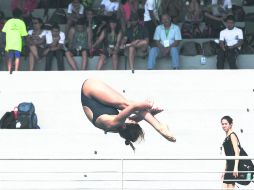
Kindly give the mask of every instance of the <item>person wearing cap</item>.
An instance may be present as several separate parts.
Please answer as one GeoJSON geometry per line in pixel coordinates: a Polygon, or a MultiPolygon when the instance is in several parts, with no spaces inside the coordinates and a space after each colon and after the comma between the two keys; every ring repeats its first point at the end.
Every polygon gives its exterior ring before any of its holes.
{"type": "Polygon", "coordinates": [[[156,47],[152,47],[149,52],[148,60],[147,65],[147,69],[153,69],[156,63],[156,59],[158,56],[163,57],[170,55],[171,55],[172,59],[172,66],[171,64],[172,69],[179,69],[180,67],[179,52],[178,47],[182,38],[180,30],[178,26],[172,23],[171,24],[171,19],[169,15],[167,14],[163,14],[162,17],[162,24],[156,27],[156,30],[154,36],[156,47]]]}
{"type": "Polygon", "coordinates": [[[125,48],[127,50],[128,60],[129,66],[132,71],[134,68],[135,60],[135,56],[138,55],[142,57],[146,56],[147,54],[147,50],[149,43],[149,38],[147,29],[139,23],[138,16],[137,14],[133,13],[130,18],[130,26],[126,31],[123,39],[121,44],[121,48],[125,48]]]}

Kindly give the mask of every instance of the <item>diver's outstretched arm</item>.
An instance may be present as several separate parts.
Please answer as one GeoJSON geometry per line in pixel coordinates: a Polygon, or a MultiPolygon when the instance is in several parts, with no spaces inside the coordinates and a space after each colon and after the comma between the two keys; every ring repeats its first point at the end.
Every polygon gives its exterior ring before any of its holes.
{"type": "Polygon", "coordinates": [[[114,126],[124,124],[126,120],[131,114],[135,114],[137,112],[142,112],[151,109],[153,105],[154,104],[148,101],[145,102],[135,103],[134,103],[128,106],[119,113],[114,119],[113,124],[114,126]]]}
{"type": "MultiPolygon", "coordinates": [[[[139,122],[143,120],[144,120],[144,119],[143,115],[138,112],[135,113],[135,114],[129,117],[129,119],[133,121],[138,123],[139,122]]],[[[164,112],[164,110],[158,107],[154,107],[148,110],[153,116],[154,116],[162,112],[163,110],[164,112]]]]}

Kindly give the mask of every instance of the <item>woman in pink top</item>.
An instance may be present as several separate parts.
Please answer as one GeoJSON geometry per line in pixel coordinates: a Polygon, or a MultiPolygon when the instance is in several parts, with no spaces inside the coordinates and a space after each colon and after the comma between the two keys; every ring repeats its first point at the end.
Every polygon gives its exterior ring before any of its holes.
{"type": "Polygon", "coordinates": [[[126,27],[128,27],[130,16],[132,12],[135,12],[135,14],[138,10],[138,4],[139,4],[138,0],[121,0],[121,3],[120,8],[122,17],[120,17],[124,19],[121,20],[122,30],[125,31],[126,29],[126,27]]]}

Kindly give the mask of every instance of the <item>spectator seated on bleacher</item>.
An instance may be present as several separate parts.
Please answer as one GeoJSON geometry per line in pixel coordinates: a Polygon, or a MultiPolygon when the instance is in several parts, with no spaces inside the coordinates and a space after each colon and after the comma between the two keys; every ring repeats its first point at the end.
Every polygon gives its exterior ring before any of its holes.
{"type": "Polygon", "coordinates": [[[33,18],[32,22],[33,24],[33,29],[29,30],[28,33],[27,41],[26,45],[28,46],[29,52],[29,70],[32,71],[34,70],[34,64],[40,59],[45,56],[46,35],[46,31],[42,29],[43,23],[42,19],[38,18],[33,18]]]}
{"type": "Polygon", "coordinates": [[[104,15],[107,16],[111,16],[117,12],[119,8],[119,2],[116,0],[102,0],[100,7],[103,12],[104,15]]]}
{"type": "Polygon", "coordinates": [[[58,70],[64,70],[64,59],[63,61],[64,49],[63,51],[65,40],[65,36],[64,32],[60,31],[60,29],[59,25],[55,24],[54,24],[51,29],[51,31],[48,31],[46,34],[46,41],[47,47],[45,52],[46,54],[46,65],[45,70],[47,71],[51,70],[52,63],[53,57],[56,57],[57,61],[58,70]]]}
{"type": "Polygon", "coordinates": [[[188,0],[190,1],[186,1],[187,12],[185,17],[185,21],[194,22],[201,22],[203,18],[202,12],[202,8],[200,0],[188,0]]]}
{"type": "Polygon", "coordinates": [[[134,68],[135,60],[135,56],[138,55],[142,57],[144,57],[147,55],[147,51],[149,43],[149,38],[147,29],[142,25],[140,24],[138,19],[138,15],[133,13],[130,18],[130,28],[127,29],[124,35],[124,37],[121,43],[121,47],[119,48],[125,49],[127,53],[129,66],[132,71],[134,68]]]}
{"type": "Polygon", "coordinates": [[[224,29],[225,27],[224,23],[223,23],[225,18],[229,15],[232,15],[232,4],[231,0],[217,0],[219,1],[213,0],[211,5],[208,5],[204,10],[204,17],[206,25],[212,29],[212,36],[208,36],[211,38],[218,38],[219,36],[220,31],[224,29]]]}
{"type": "Polygon", "coordinates": [[[147,32],[148,30],[148,37],[150,45],[151,46],[153,46],[153,37],[155,30],[156,27],[159,23],[159,12],[160,2],[156,0],[147,0],[145,4],[144,11],[144,27],[145,25],[147,32]]]}
{"type": "Polygon", "coordinates": [[[93,31],[97,26],[98,22],[95,18],[93,10],[91,8],[87,8],[85,12],[85,19],[86,25],[92,29],[93,31]]]}
{"type": "Polygon", "coordinates": [[[154,35],[154,39],[156,44],[156,47],[152,47],[149,52],[148,60],[147,65],[147,69],[153,69],[156,63],[156,59],[159,55],[159,57],[163,57],[171,55],[172,59],[172,69],[180,69],[179,51],[178,47],[182,39],[180,30],[178,26],[172,23],[170,18],[168,14],[163,14],[162,17],[162,24],[158,26],[157,27],[154,35]]]}
{"type": "Polygon", "coordinates": [[[105,19],[104,18],[101,22],[96,28],[92,29],[92,36],[93,41],[92,48],[90,51],[90,56],[99,56],[99,57],[96,68],[98,70],[100,70],[105,63],[106,61],[106,57],[105,53],[106,53],[105,49],[106,29],[106,25],[107,23],[105,19]]]}
{"type": "Polygon", "coordinates": [[[227,28],[221,31],[220,34],[219,43],[220,41],[220,46],[217,57],[217,69],[224,69],[224,64],[226,57],[228,60],[230,69],[237,69],[236,62],[237,56],[239,55],[240,49],[243,43],[243,34],[242,30],[236,27],[235,26],[235,21],[233,16],[231,15],[230,15],[226,18],[226,22],[227,28]]]}
{"type": "Polygon", "coordinates": [[[93,10],[91,9],[87,9],[85,14],[86,16],[86,20],[87,26],[91,29],[92,33],[92,48],[90,49],[89,56],[91,57],[95,56],[99,56],[98,62],[96,68],[98,70],[102,69],[101,68],[104,64],[106,60],[105,51],[105,44],[104,42],[106,38],[106,32],[108,17],[97,15],[95,17],[93,10]]]}
{"type": "Polygon", "coordinates": [[[205,2],[198,0],[187,0],[184,7],[185,12],[184,21],[182,24],[181,29],[182,37],[186,39],[198,38],[202,38],[203,36],[202,32],[200,28],[200,25],[203,19],[203,3],[205,2]]]}
{"type": "Polygon", "coordinates": [[[102,0],[81,0],[81,2],[84,6],[86,10],[86,8],[92,8],[90,9],[96,10],[100,9],[100,5],[102,0]]]}
{"type": "Polygon", "coordinates": [[[67,14],[68,15],[67,18],[67,23],[65,33],[67,35],[71,26],[75,25],[75,24],[78,20],[79,19],[84,17],[84,7],[81,3],[80,0],[72,0],[72,2],[68,5],[67,14]]]}
{"type": "Polygon", "coordinates": [[[212,5],[217,5],[226,11],[227,10],[233,9],[232,8],[232,1],[230,0],[212,0],[212,5]]]}
{"type": "Polygon", "coordinates": [[[139,8],[139,2],[135,0],[121,0],[120,7],[119,6],[120,14],[119,18],[121,22],[121,27],[123,32],[125,32],[126,28],[129,27],[129,21],[131,14],[132,13],[136,13],[137,15],[139,8]]]}
{"type": "Polygon", "coordinates": [[[174,23],[177,23],[181,21],[180,14],[182,10],[183,12],[183,2],[180,0],[165,0],[161,2],[160,9],[161,14],[170,14],[168,15],[172,18],[172,22],[174,23]]]}
{"type": "Polygon", "coordinates": [[[82,64],[81,69],[84,70],[86,69],[87,65],[87,61],[89,50],[90,49],[91,49],[92,38],[91,29],[87,26],[84,23],[83,19],[79,19],[75,26],[70,29],[68,36],[68,47],[65,53],[66,58],[68,62],[73,70],[77,70],[78,69],[77,64],[73,58],[73,56],[81,56],[82,58],[82,64]]]}
{"type": "Polygon", "coordinates": [[[119,69],[118,68],[119,51],[119,49],[122,37],[122,33],[120,25],[118,21],[115,17],[113,17],[109,20],[106,35],[106,52],[105,52],[107,57],[111,57],[112,61],[112,68],[115,70],[119,69]]]}

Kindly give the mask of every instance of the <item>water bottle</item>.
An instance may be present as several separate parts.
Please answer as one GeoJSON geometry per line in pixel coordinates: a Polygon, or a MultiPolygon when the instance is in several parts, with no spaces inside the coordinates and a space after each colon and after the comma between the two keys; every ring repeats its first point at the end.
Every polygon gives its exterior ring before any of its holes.
{"type": "Polygon", "coordinates": [[[13,114],[13,115],[16,121],[18,118],[18,107],[14,107],[13,114]]]}
{"type": "Polygon", "coordinates": [[[81,54],[82,46],[78,46],[76,49],[77,52],[77,56],[80,56],[81,54]]]}
{"type": "Polygon", "coordinates": [[[251,174],[252,175],[250,172],[248,173],[247,174],[246,180],[249,181],[253,180],[252,179],[251,176],[252,178],[251,174]]]}
{"type": "Polygon", "coordinates": [[[206,57],[204,55],[204,51],[203,49],[202,54],[200,61],[201,65],[205,65],[206,63],[206,57]]]}
{"type": "Polygon", "coordinates": [[[22,123],[18,122],[16,124],[16,129],[20,129],[21,128],[21,124],[22,123]]]}

